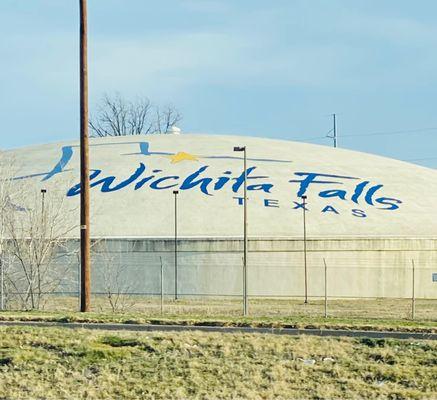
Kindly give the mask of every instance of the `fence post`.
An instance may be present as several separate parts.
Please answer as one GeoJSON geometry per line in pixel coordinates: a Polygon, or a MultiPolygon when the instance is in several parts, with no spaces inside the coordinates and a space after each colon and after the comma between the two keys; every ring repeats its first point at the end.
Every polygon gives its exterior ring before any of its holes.
{"type": "Polygon", "coordinates": [[[412,259],[412,296],[411,311],[411,315],[413,321],[415,318],[415,266],[414,259],[412,259]]]}
{"type": "Polygon", "coordinates": [[[77,267],[78,265],[77,274],[77,289],[78,307],[78,311],[80,311],[81,303],[80,293],[81,283],[81,264],[79,259],[78,258],[78,262],[77,267]]]}
{"type": "Polygon", "coordinates": [[[327,309],[328,305],[327,286],[327,264],[325,258],[323,258],[324,266],[324,317],[327,318],[328,316],[327,309]]]}
{"type": "MultiPolygon", "coordinates": [[[[248,290],[247,286],[248,281],[247,274],[247,257],[243,255],[242,260],[242,268],[243,266],[242,275],[242,281],[243,301],[243,315],[244,317],[248,316],[249,311],[248,310],[248,290]]],[[[246,252],[247,248],[246,248],[245,253],[246,255],[246,252]]]]}
{"type": "Polygon", "coordinates": [[[164,282],[163,267],[162,258],[160,255],[160,310],[161,314],[163,314],[164,296],[164,282]]]}
{"type": "Polygon", "coordinates": [[[4,311],[4,269],[3,260],[4,259],[0,258],[0,291],[1,289],[0,298],[0,310],[4,311]]]}

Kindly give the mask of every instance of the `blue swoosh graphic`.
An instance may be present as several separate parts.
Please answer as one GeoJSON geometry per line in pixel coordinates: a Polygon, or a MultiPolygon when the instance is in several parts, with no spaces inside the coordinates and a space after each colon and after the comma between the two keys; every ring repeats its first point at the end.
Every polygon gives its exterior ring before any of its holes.
{"type": "MultiPolygon", "coordinates": [[[[50,179],[55,175],[64,172],[64,167],[71,161],[73,154],[73,147],[79,147],[74,145],[70,146],[63,146],[61,150],[62,150],[61,158],[53,168],[52,170],[47,173],[37,173],[19,177],[15,177],[14,180],[24,179],[33,177],[44,176],[41,181],[46,181],[50,179]]],[[[156,155],[171,155],[176,153],[162,152],[154,152],[150,151],[150,143],[146,141],[144,142],[135,142],[139,145],[140,153],[134,153],[122,154],[125,155],[132,155],[139,154],[147,156],[156,155]]],[[[291,163],[292,161],[288,160],[268,159],[264,159],[248,158],[249,161],[269,162],[284,163],[291,163]]],[[[200,158],[211,159],[229,159],[242,160],[242,157],[230,156],[199,156],[200,158]]],[[[113,145],[114,143],[98,143],[94,144],[89,145],[95,147],[113,145]]],[[[134,142],[123,142],[118,144],[133,144],[134,142]]]]}
{"type": "Polygon", "coordinates": [[[41,181],[45,181],[49,179],[55,175],[62,172],[64,168],[72,158],[73,152],[72,146],[63,146],[62,149],[62,155],[60,160],[54,167],[41,181]]]}

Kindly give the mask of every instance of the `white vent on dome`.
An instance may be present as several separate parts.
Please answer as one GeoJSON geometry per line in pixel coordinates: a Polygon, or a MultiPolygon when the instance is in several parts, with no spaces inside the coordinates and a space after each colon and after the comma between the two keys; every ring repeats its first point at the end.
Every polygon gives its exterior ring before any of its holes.
{"type": "Polygon", "coordinates": [[[175,126],[171,126],[167,131],[166,133],[169,134],[181,134],[181,129],[175,126]]]}

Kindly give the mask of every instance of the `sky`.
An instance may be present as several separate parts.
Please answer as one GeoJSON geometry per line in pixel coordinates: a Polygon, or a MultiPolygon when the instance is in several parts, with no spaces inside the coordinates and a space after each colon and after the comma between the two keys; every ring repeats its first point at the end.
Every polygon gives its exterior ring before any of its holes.
{"type": "MultiPolygon", "coordinates": [[[[378,154],[437,168],[437,119],[436,104],[437,80],[437,4],[435,0],[408,1],[404,0],[159,0],[88,0],[89,48],[89,94],[91,113],[96,109],[104,94],[119,93],[127,99],[146,97],[158,105],[173,104],[184,117],[179,126],[183,132],[244,135],[304,141],[331,146],[333,141],[325,137],[332,127],[332,114],[337,113],[339,147],[378,154]]],[[[1,123],[0,148],[4,149],[79,138],[79,17],[77,0],[0,0],[0,109],[1,123]]]]}

